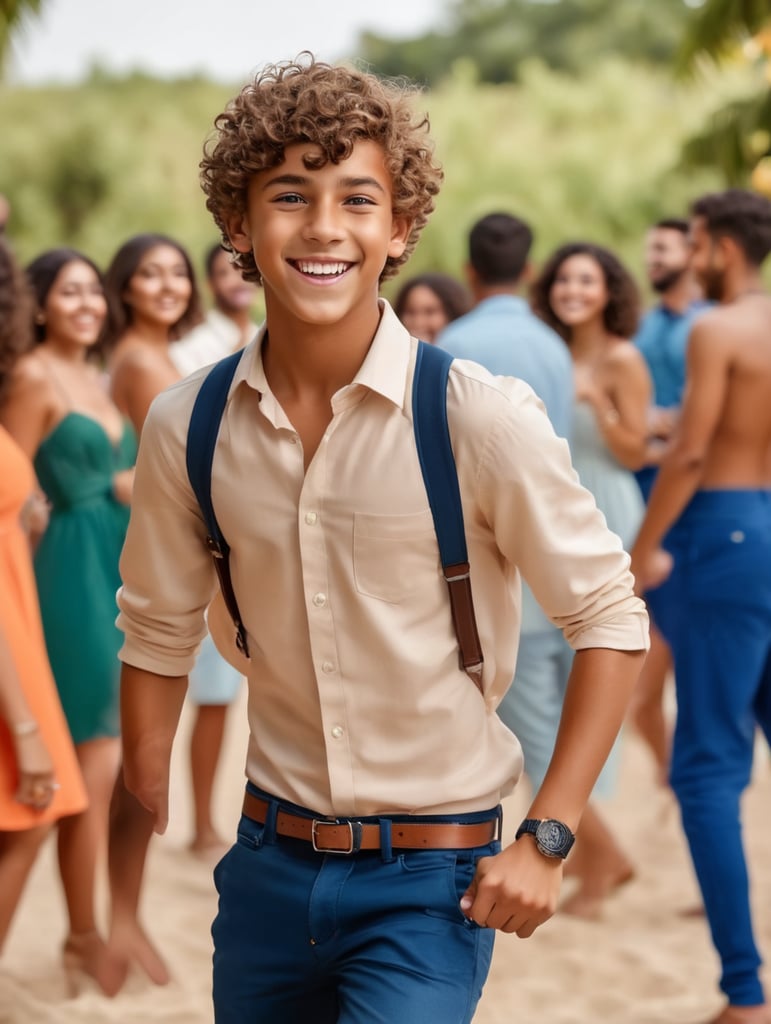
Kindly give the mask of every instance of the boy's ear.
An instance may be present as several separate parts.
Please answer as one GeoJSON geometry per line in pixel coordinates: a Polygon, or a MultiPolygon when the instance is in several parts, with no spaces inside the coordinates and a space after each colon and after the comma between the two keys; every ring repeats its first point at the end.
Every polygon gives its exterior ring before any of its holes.
{"type": "Polygon", "coordinates": [[[233,248],[238,252],[245,253],[251,251],[252,247],[252,242],[247,219],[245,214],[235,214],[225,219],[226,232],[233,248]]]}
{"type": "Polygon", "coordinates": [[[398,258],[403,255],[413,227],[413,220],[405,216],[394,216],[392,222],[392,229],[391,238],[388,250],[388,256],[392,258],[398,258]]]}

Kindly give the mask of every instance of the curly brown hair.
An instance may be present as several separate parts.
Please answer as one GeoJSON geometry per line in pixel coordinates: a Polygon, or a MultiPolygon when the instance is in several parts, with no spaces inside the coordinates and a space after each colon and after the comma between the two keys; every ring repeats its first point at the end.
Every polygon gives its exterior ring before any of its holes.
{"type": "Polygon", "coordinates": [[[531,304],[533,311],[569,344],[571,330],[554,314],[550,300],[550,292],[561,267],[566,260],[575,255],[588,255],[601,267],[608,293],[608,301],[603,313],[604,325],[609,334],[628,339],[636,333],[640,317],[640,294],[635,280],[620,261],[611,251],[593,243],[585,242],[570,242],[558,248],[545,263],[531,289],[531,304]]]}
{"type": "Polygon", "coordinates": [[[427,115],[415,115],[410,102],[417,89],[402,83],[382,81],[370,73],[316,61],[310,53],[303,53],[295,60],[266,66],[235,98],[215,120],[216,135],[205,145],[201,168],[201,185],[207,197],[206,204],[222,234],[222,243],[246,280],[260,282],[260,275],[252,253],[235,253],[226,232],[226,219],[246,211],[248,183],[255,174],[282,164],[286,147],[302,141],[320,146],[319,158],[305,160],[309,170],[341,162],[350,156],[356,142],[370,139],[383,147],[385,163],[393,184],[393,215],[408,218],[413,224],[403,255],[387,259],[380,281],[393,277],[414,249],[439,191],[443,175],[434,158],[427,115]]]}
{"type": "Polygon", "coordinates": [[[4,239],[0,238],[0,401],[4,397],[10,383],[12,371],[19,357],[33,346],[33,339],[31,327],[33,303],[28,284],[10,248],[4,239]]]}

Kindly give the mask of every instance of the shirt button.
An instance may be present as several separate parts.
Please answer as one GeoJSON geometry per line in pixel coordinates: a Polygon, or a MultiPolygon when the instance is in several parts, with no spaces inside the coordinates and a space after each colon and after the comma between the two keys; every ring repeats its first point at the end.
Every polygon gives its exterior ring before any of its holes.
{"type": "Polygon", "coordinates": [[[314,525],[317,523],[318,517],[315,512],[307,512],[304,517],[306,525],[314,525]]]}
{"type": "Polygon", "coordinates": [[[313,604],[317,607],[322,607],[326,605],[327,599],[326,595],[323,593],[317,593],[312,597],[313,604]]]}
{"type": "Polygon", "coordinates": [[[321,666],[324,673],[331,673],[334,671],[335,667],[334,663],[330,661],[324,661],[321,666]]]}
{"type": "Polygon", "coordinates": [[[336,739],[342,738],[344,730],[340,725],[333,727],[331,731],[331,735],[336,739]]]}

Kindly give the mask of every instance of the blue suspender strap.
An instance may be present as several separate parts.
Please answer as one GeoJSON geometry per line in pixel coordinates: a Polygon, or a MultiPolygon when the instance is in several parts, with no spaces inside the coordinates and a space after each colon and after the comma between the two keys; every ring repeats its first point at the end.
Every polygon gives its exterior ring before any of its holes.
{"type": "Polygon", "coordinates": [[[418,346],[412,393],[414,431],[419,459],[432,513],[443,569],[449,592],[453,622],[458,641],[461,665],[480,689],[483,658],[474,611],[461,499],[456,466],[451,444],[446,408],[447,383],[452,357],[446,352],[422,342],[418,346]]]}
{"type": "Polygon", "coordinates": [[[230,548],[221,531],[214,511],[211,494],[211,479],[214,455],[222,418],[233,376],[242,354],[240,350],[217,363],[203,380],[192,410],[187,436],[186,457],[187,470],[191,485],[201,510],[207,530],[206,544],[212,556],[226,606],[236,628],[236,645],[245,657],[249,657],[247,638],[233,588],[229,564],[230,548]]]}

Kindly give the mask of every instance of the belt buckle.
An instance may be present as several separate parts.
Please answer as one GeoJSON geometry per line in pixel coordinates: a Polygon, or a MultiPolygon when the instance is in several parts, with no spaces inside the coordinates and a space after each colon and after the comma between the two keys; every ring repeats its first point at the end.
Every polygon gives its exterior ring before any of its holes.
{"type": "Polygon", "coordinates": [[[314,851],[324,853],[342,855],[350,855],[359,851],[361,847],[362,829],[361,823],[348,820],[342,822],[336,819],[312,819],[311,835],[312,847],[314,851]],[[349,843],[348,848],[342,849],[329,848],[319,845],[318,834],[318,827],[325,825],[340,826],[348,828],[349,834],[349,843]]]}

